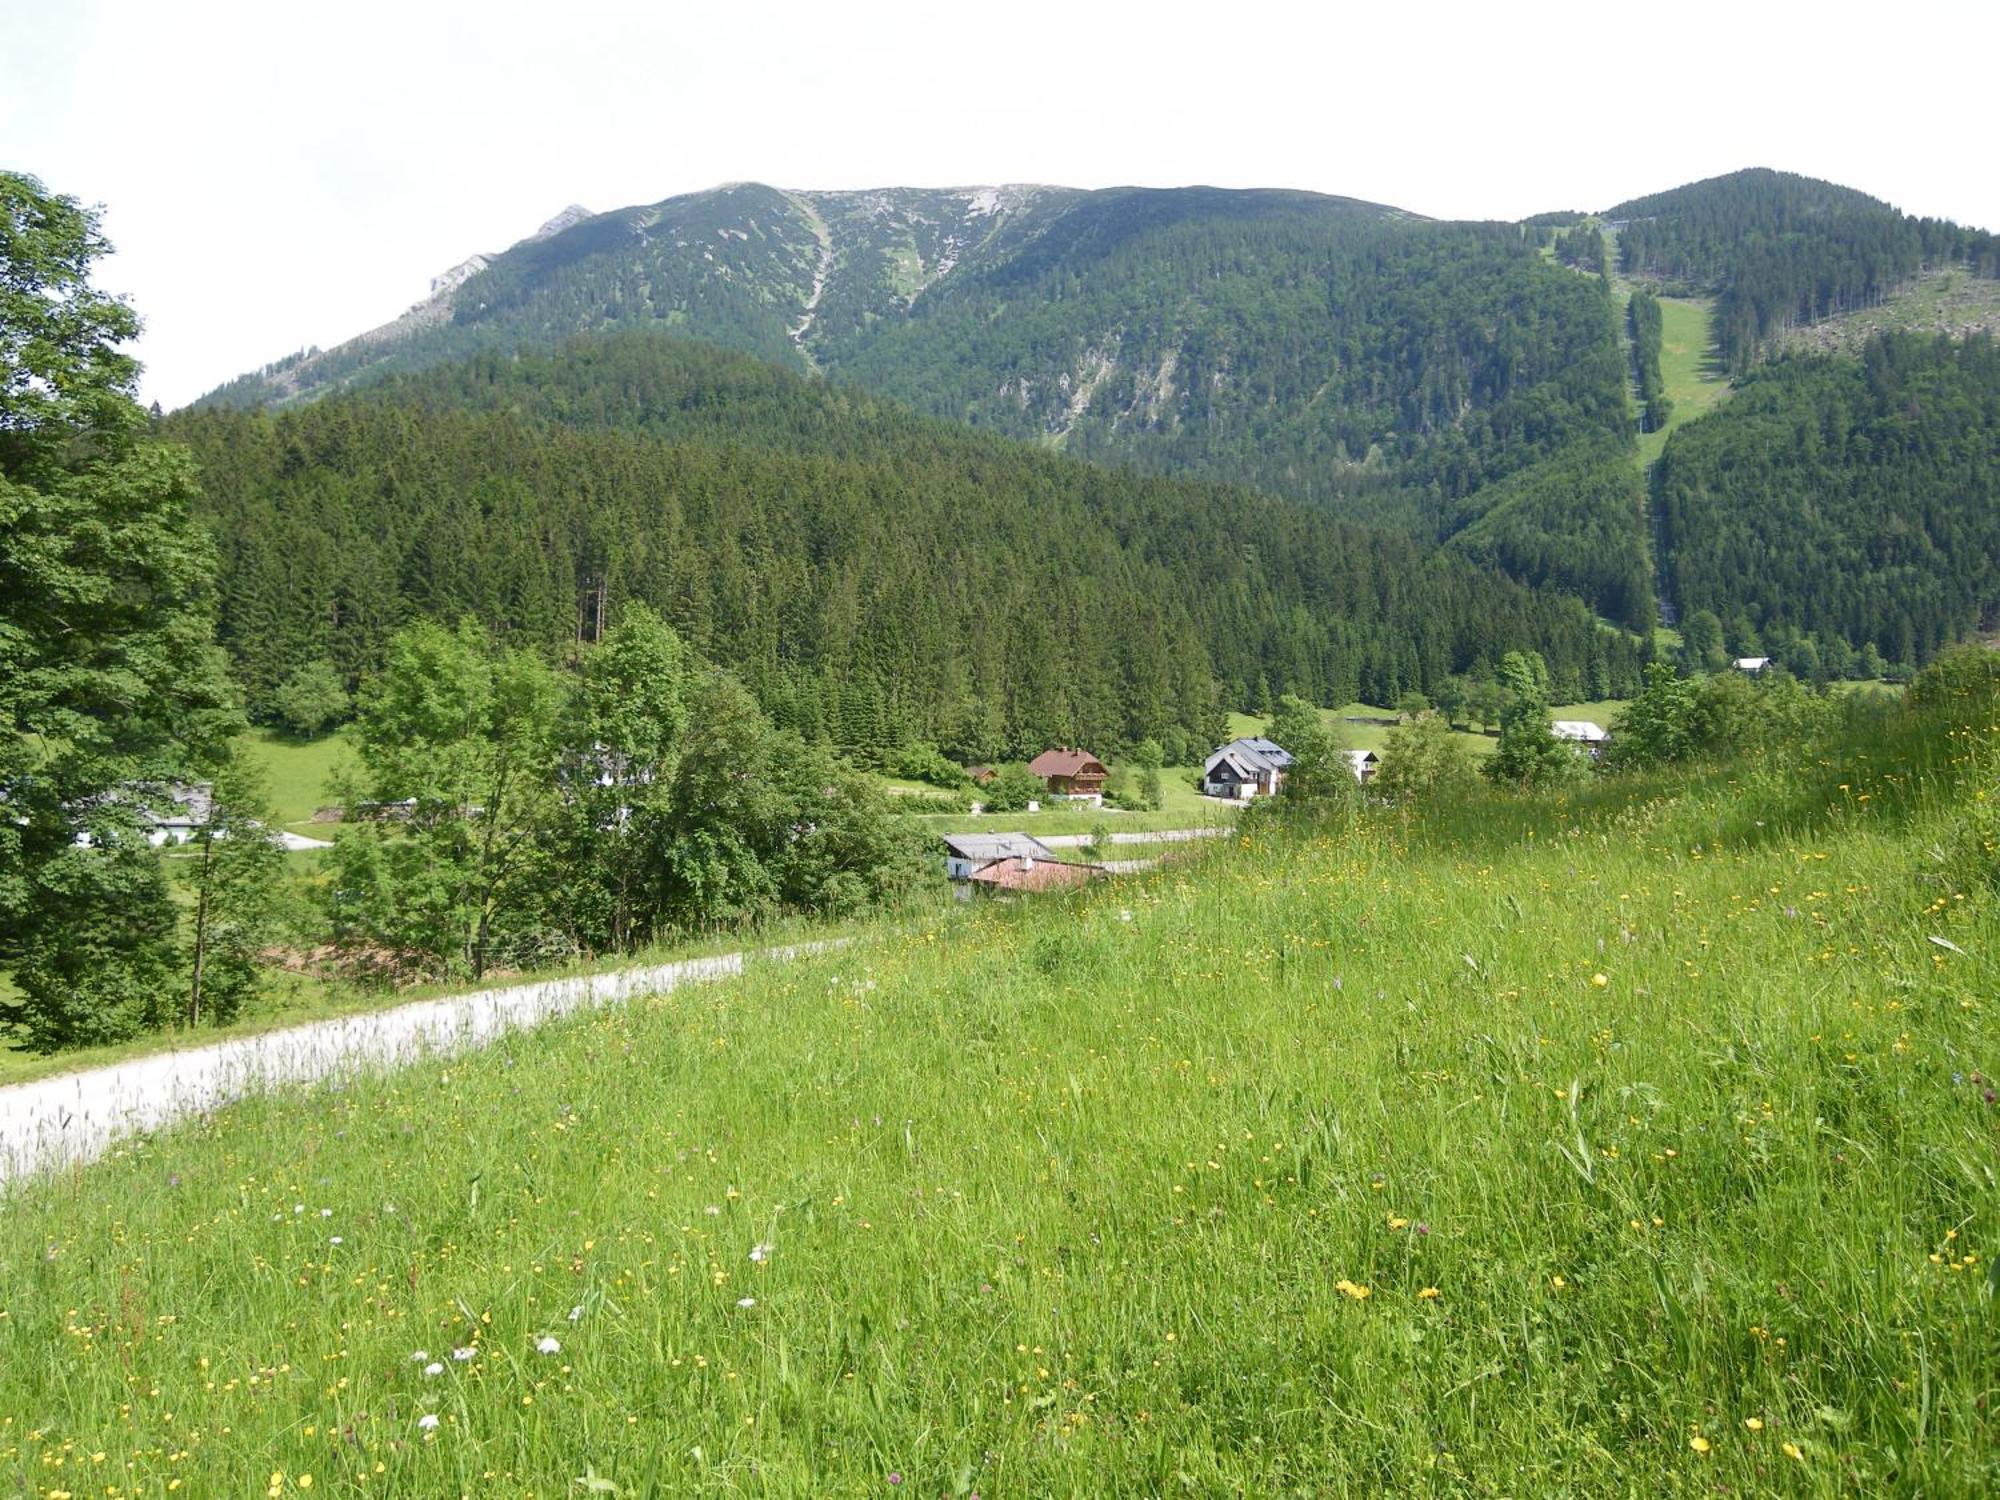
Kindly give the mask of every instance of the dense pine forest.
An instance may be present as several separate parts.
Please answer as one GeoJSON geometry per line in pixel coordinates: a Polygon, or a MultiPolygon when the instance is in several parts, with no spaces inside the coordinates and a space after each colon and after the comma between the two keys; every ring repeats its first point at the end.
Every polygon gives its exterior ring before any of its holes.
{"type": "Polygon", "coordinates": [[[164,431],[194,448],[222,563],[219,633],[256,708],[299,667],[324,658],[351,681],[374,668],[389,634],[406,619],[467,617],[551,652],[594,639],[632,599],[653,605],[695,650],[740,674],[780,726],[854,750],[925,739],[965,758],[1021,754],[1064,740],[1116,746],[1155,738],[1172,752],[1201,750],[1220,736],[1222,710],[1288,689],[1322,702],[1391,701],[1522,646],[1542,652],[1564,697],[1621,694],[1636,682],[1641,650],[1570,599],[1528,589],[1399,535],[1363,529],[1270,496],[1091,466],[955,429],[739,358],[655,337],[626,336],[571,345],[557,357],[479,360],[275,416],[213,411],[174,418],[164,431]]]}
{"type": "Polygon", "coordinates": [[[1673,590],[1683,609],[1713,611],[1742,650],[1789,632],[1816,636],[1820,650],[1871,647],[1890,662],[1922,662],[1944,643],[1992,623],[2000,589],[2000,350],[1983,335],[1965,342],[1892,336],[1871,342],[1862,360],[1794,357],[1754,371],[1727,406],[1673,435],[1658,473],[1673,590]]]}

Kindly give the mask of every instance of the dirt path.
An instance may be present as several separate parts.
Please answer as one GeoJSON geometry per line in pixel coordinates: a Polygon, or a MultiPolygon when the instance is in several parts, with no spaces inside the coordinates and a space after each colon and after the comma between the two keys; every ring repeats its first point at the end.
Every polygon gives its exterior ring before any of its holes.
{"type": "Polygon", "coordinates": [[[529,982],[325,1020],[0,1088],[0,1182],[91,1160],[120,1139],[216,1108],[249,1094],[482,1046],[509,1031],[530,1027],[568,1012],[743,973],[747,958],[778,962],[840,946],[843,939],[746,953],[737,952],[607,973],[529,982]]]}

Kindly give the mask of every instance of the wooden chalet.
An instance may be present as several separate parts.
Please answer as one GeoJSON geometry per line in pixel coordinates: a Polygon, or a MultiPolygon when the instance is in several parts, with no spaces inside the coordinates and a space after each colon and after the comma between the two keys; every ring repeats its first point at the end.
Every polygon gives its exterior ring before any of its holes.
{"type": "Polygon", "coordinates": [[[1042,752],[1029,765],[1030,772],[1045,783],[1051,795],[1074,801],[1085,801],[1101,805],[1108,769],[1103,762],[1090,753],[1074,747],[1059,747],[1042,752]]]}

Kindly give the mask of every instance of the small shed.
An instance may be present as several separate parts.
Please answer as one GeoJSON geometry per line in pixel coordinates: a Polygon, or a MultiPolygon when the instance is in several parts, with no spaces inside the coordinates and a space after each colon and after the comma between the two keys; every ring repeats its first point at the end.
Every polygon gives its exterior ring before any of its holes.
{"type": "Polygon", "coordinates": [[[947,876],[956,881],[969,880],[978,869],[1001,860],[1011,859],[1053,863],[1058,861],[1054,852],[1032,836],[1017,832],[950,834],[942,836],[947,876]]]}
{"type": "Polygon", "coordinates": [[[1091,864],[1075,864],[1058,861],[1040,861],[1025,857],[998,859],[974,871],[967,881],[971,887],[995,894],[1016,894],[1077,887],[1107,874],[1103,866],[1091,864]]]}
{"type": "Polygon", "coordinates": [[[1610,739],[1609,733],[1601,726],[1591,721],[1578,721],[1558,720],[1551,725],[1551,732],[1556,738],[1574,743],[1584,750],[1594,758],[1601,756],[1610,739]]]}

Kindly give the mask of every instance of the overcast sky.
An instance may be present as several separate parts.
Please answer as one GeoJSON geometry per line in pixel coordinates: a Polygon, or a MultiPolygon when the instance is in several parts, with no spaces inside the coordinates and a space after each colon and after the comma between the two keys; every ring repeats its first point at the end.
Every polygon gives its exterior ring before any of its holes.
{"type": "Polygon", "coordinates": [[[1583,4],[1206,3],[835,3],[369,0],[180,0],[0,0],[0,164],[104,208],[116,252],[98,280],[131,297],[146,321],[144,394],[170,406],[304,344],[330,345],[394,315],[425,294],[430,276],[477,251],[502,249],[571,201],[601,211],[739,179],[810,188],[1015,182],[1296,187],[1353,195],[1440,217],[1512,218],[1555,207],[1591,208],[1747,165],[1768,165],[1835,179],[1920,213],[2000,228],[1992,70],[2000,52],[2000,3],[1794,4],[1684,0],[1668,7],[1583,4]]]}

